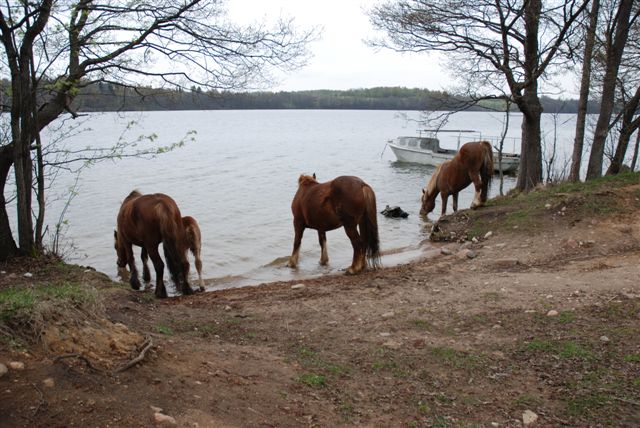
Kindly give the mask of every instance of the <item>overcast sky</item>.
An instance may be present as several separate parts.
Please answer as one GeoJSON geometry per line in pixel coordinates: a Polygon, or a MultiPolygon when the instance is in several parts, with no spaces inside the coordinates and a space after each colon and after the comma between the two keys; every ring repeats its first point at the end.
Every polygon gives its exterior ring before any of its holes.
{"type": "Polygon", "coordinates": [[[435,90],[445,89],[451,85],[447,72],[441,69],[439,60],[436,54],[402,54],[387,50],[377,51],[365,45],[362,39],[371,38],[375,33],[364,11],[377,2],[373,0],[325,0],[317,1],[295,0],[226,0],[231,20],[240,23],[248,23],[264,18],[269,22],[274,22],[279,16],[293,17],[299,28],[323,27],[321,39],[309,46],[313,56],[306,67],[283,77],[280,85],[270,90],[346,89],[365,88],[381,86],[397,86],[425,88],[435,90]]]}

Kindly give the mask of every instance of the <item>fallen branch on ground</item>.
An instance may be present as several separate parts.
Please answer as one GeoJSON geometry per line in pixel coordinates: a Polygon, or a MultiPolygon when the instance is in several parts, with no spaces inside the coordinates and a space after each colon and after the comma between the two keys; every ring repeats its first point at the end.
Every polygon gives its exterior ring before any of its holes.
{"type": "Polygon", "coordinates": [[[148,336],[142,346],[142,350],[140,351],[139,355],[127,363],[112,372],[114,374],[120,373],[127,370],[137,364],[145,358],[146,353],[153,345],[152,339],[148,336]]]}

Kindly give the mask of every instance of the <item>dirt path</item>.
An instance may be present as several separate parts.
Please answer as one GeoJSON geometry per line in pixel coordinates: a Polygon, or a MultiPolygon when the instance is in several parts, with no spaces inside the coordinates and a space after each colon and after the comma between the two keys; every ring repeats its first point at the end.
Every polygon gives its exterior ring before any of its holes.
{"type": "MultiPolygon", "coordinates": [[[[171,416],[179,427],[318,426],[470,427],[523,426],[523,418],[533,426],[638,426],[640,422],[640,221],[636,211],[628,214],[574,218],[569,208],[550,207],[543,228],[526,231],[510,228],[483,234],[478,243],[447,242],[421,262],[366,273],[357,277],[336,276],[289,283],[277,283],[160,301],[147,294],[108,285],[105,313],[112,327],[62,326],[47,352],[0,346],[0,362],[24,361],[25,370],[12,370],[0,380],[0,426],[76,426],[127,427],[172,425],[154,420],[156,412],[171,416]],[[149,336],[154,344],[140,364],[119,374],[108,373],[139,352],[131,348],[149,336]],[[72,352],[86,356],[96,370],[77,357],[54,361],[54,356],[72,352]],[[98,331],[111,332],[102,339],[98,331]]],[[[460,235],[465,215],[441,224],[448,234],[460,235]]],[[[107,281],[92,272],[83,272],[93,282],[107,281]]],[[[637,190],[632,190],[629,203],[637,202],[637,190]]]]}

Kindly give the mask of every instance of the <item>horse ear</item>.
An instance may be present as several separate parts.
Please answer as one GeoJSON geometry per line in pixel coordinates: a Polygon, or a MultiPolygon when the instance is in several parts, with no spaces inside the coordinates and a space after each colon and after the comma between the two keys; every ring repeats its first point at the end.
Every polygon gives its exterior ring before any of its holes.
{"type": "Polygon", "coordinates": [[[313,179],[316,179],[316,175],[314,171],[313,175],[313,179]]]}
{"type": "Polygon", "coordinates": [[[421,188],[422,191],[423,196],[425,193],[425,189],[423,188],[422,190],[421,188]]]}

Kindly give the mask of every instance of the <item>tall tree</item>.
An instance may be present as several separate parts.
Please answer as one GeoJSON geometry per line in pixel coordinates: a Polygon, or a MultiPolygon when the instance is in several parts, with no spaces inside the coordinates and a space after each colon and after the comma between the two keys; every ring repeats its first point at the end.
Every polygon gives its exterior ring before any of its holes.
{"type": "MultiPolygon", "coordinates": [[[[636,18],[630,28],[628,38],[617,79],[616,109],[619,109],[620,123],[617,143],[606,174],[617,174],[622,168],[631,138],[634,132],[640,128],[640,19],[636,18]]],[[[637,9],[640,10],[640,4],[637,9]]]]}
{"type": "Polygon", "coordinates": [[[32,216],[32,189],[34,170],[32,152],[42,148],[38,133],[65,112],[74,115],[70,105],[82,87],[98,82],[137,87],[142,82],[173,87],[189,87],[193,85],[212,90],[256,87],[269,80],[272,69],[292,69],[303,65],[307,55],[306,46],[315,37],[315,30],[298,32],[290,20],[280,20],[271,28],[262,23],[255,26],[241,27],[228,21],[221,0],[159,0],[152,2],[133,2],[125,0],[30,1],[7,1],[0,5],[0,40],[4,49],[4,64],[11,82],[10,106],[11,138],[0,150],[0,192],[4,192],[9,170],[5,165],[10,164],[14,166],[17,198],[18,247],[13,239],[4,202],[0,207],[0,260],[15,254],[17,247],[23,254],[33,254],[37,249],[32,216]]]}
{"type": "Polygon", "coordinates": [[[598,18],[600,7],[600,0],[592,0],[591,10],[589,16],[589,24],[585,31],[584,53],[582,59],[582,68],[577,117],[576,118],[576,127],[569,180],[576,181],[580,181],[580,172],[582,161],[588,104],[591,81],[592,59],[596,37],[598,18]]]}
{"type": "Polygon", "coordinates": [[[383,3],[368,12],[373,26],[386,33],[386,38],[372,41],[371,45],[389,48],[400,51],[441,51],[452,57],[456,75],[475,82],[480,87],[494,88],[498,80],[523,114],[520,170],[516,188],[527,191],[542,181],[541,128],[542,107],[539,95],[539,82],[560,58],[559,53],[567,37],[577,30],[575,23],[588,5],[589,0],[560,0],[554,1],[532,0],[521,1],[495,0],[403,0],[383,3]]]}
{"type": "Polygon", "coordinates": [[[587,169],[587,180],[602,176],[605,144],[609,134],[611,117],[614,111],[617,79],[620,66],[628,37],[629,30],[640,13],[640,6],[637,1],[631,0],[618,0],[616,9],[605,34],[604,51],[605,61],[600,110],[596,126],[587,169]]]}

